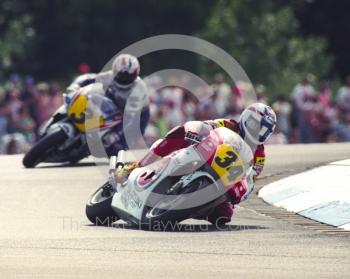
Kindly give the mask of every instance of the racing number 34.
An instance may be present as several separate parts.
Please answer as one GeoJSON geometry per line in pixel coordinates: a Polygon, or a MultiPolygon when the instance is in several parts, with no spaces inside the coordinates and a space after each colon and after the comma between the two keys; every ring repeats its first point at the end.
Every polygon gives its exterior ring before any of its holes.
{"type": "Polygon", "coordinates": [[[213,166],[216,171],[221,177],[221,178],[225,185],[227,185],[235,183],[242,174],[243,170],[243,168],[242,164],[239,159],[237,153],[235,152],[230,148],[232,150],[227,150],[224,152],[218,152],[218,153],[214,160],[217,167],[213,166]]]}

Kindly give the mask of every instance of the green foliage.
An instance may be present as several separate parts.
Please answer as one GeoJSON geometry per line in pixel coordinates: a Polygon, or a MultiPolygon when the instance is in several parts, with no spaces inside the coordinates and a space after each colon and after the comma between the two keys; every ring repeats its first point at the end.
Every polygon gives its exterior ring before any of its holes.
{"type": "MultiPolygon", "coordinates": [[[[83,62],[88,63],[93,71],[97,72],[120,50],[133,43],[151,36],[170,33],[190,34],[199,29],[203,26],[203,20],[209,12],[212,5],[206,5],[214,0],[193,1],[181,0],[176,1],[170,0],[157,1],[153,0],[138,1],[134,0],[125,1],[121,0],[77,0],[73,1],[63,0],[14,0],[24,2],[33,19],[33,24],[36,34],[33,51],[28,59],[26,70],[32,73],[38,78],[46,80],[59,78],[69,80],[76,73],[78,65],[83,62]]],[[[194,59],[179,58],[175,56],[159,52],[153,58],[152,54],[141,61],[142,67],[142,74],[148,73],[160,68],[175,67],[191,67],[195,64],[194,59]]]]}
{"type": "MultiPolygon", "coordinates": [[[[92,71],[99,71],[107,61],[121,49],[137,41],[154,35],[174,33],[186,34],[190,35],[202,30],[199,36],[204,38],[228,51],[244,68],[255,84],[260,83],[265,84],[270,93],[274,95],[290,92],[291,88],[299,79],[301,74],[310,72],[321,78],[328,74],[331,58],[325,54],[326,42],[323,38],[300,35],[299,22],[294,15],[295,5],[293,1],[257,0],[203,0],[199,1],[177,0],[145,0],[141,1],[131,0],[127,1],[117,0],[77,0],[73,1],[63,0],[0,0],[0,81],[11,72],[18,71],[23,74],[32,73],[36,79],[51,80],[70,80],[77,70],[77,66],[84,61],[91,65],[92,71]]],[[[142,74],[148,74],[160,69],[169,68],[180,68],[197,73],[199,67],[202,74],[211,77],[218,69],[210,65],[198,62],[198,56],[189,53],[171,50],[153,53],[141,58],[142,74]]],[[[304,2],[300,1],[299,9],[303,8],[304,2]]]]}
{"type": "MultiPolygon", "coordinates": [[[[246,71],[253,83],[262,83],[266,85],[270,98],[280,94],[288,94],[296,83],[300,80],[300,76],[305,73],[312,73],[319,77],[323,77],[328,73],[331,62],[331,58],[325,53],[326,42],[323,38],[315,37],[309,37],[305,38],[298,35],[298,23],[290,6],[284,6],[276,5],[277,1],[271,0],[256,1],[252,0],[241,1],[219,0],[208,21],[203,31],[200,35],[204,38],[220,46],[232,55],[242,66],[246,71]]],[[[214,69],[203,63],[202,70],[207,74],[213,74],[214,69]]]]}
{"type": "Polygon", "coordinates": [[[0,2],[0,35],[1,33],[0,42],[0,77],[3,76],[11,71],[17,71],[17,64],[25,60],[28,51],[34,35],[34,31],[31,26],[31,17],[23,11],[23,6],[16,1],[7,0],[0,2]]]}

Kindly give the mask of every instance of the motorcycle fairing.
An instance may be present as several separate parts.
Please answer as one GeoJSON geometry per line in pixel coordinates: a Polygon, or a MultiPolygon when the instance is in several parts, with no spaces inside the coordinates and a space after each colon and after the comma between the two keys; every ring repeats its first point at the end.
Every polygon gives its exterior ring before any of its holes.
{"type": "Polygon", "coordinates": [[[167,178],[172,176],[184,166],[196,162],[201,161],[201,159],[193,146],[189,147],[175,152],[170,155],[163,158],[154,164],[140,168],[138,168],[131,172],[128,180],[123,187],[118,187],[118,191],[114,196],[111,205],[114,209],[114,210],[120,214],[127,214],[139,222],[142,222],[143,214],[147,201],[150,199],[158,196],[153,190],[161,183],[165,182],[167,178]],[[141,176],[145,174],[152,174],[152,176],[147,183],[143,183],[143,179],[141,176]]]}

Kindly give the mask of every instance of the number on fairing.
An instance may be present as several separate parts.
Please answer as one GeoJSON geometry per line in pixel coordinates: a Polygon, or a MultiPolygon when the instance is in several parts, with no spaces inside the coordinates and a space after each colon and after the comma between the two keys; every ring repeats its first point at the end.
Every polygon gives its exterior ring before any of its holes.
{"type": "Polygon", "coordinates": [[[243,167],[238,165],[239,166],[233,166],[227,169],[228,173],[228,178],[230,181],[234,181],[241,175],[243,171],[243,167]]]}
{"type": "Polygon", "coordinates": [[[222,168],[225,168],[229,166],[234,162],[237,160],[237,155],[232,151],[227,151],[226,154],[227,156],[223,157],[225,158],[222,158],[218,156],[215,158],[215,162],[222,168]]]}
{"type": "Polygon", "coordinates": [[[230,186],[239,181],[243,177],[243,173],[244,169],[243,166],[243,162],[238,152],[233,149],[230,145],[226,144],[222,144],[217,148],[215,156],[213,161],[211,165],[213,169],[218,175],[225,186],[230,186]]]}

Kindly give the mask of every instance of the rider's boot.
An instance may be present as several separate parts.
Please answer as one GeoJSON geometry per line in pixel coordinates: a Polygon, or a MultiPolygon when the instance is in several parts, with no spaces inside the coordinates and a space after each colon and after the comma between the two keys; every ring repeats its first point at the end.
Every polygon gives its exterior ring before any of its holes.
{"type": "Polygon", "coordinates": [[[231,221],[231,218],[233,214],[233,208],[234,208],[231,202],[224,202],[216,207],[212,213],[207,216],[207,220],[217,227],[220,227],[231,221]]]}

